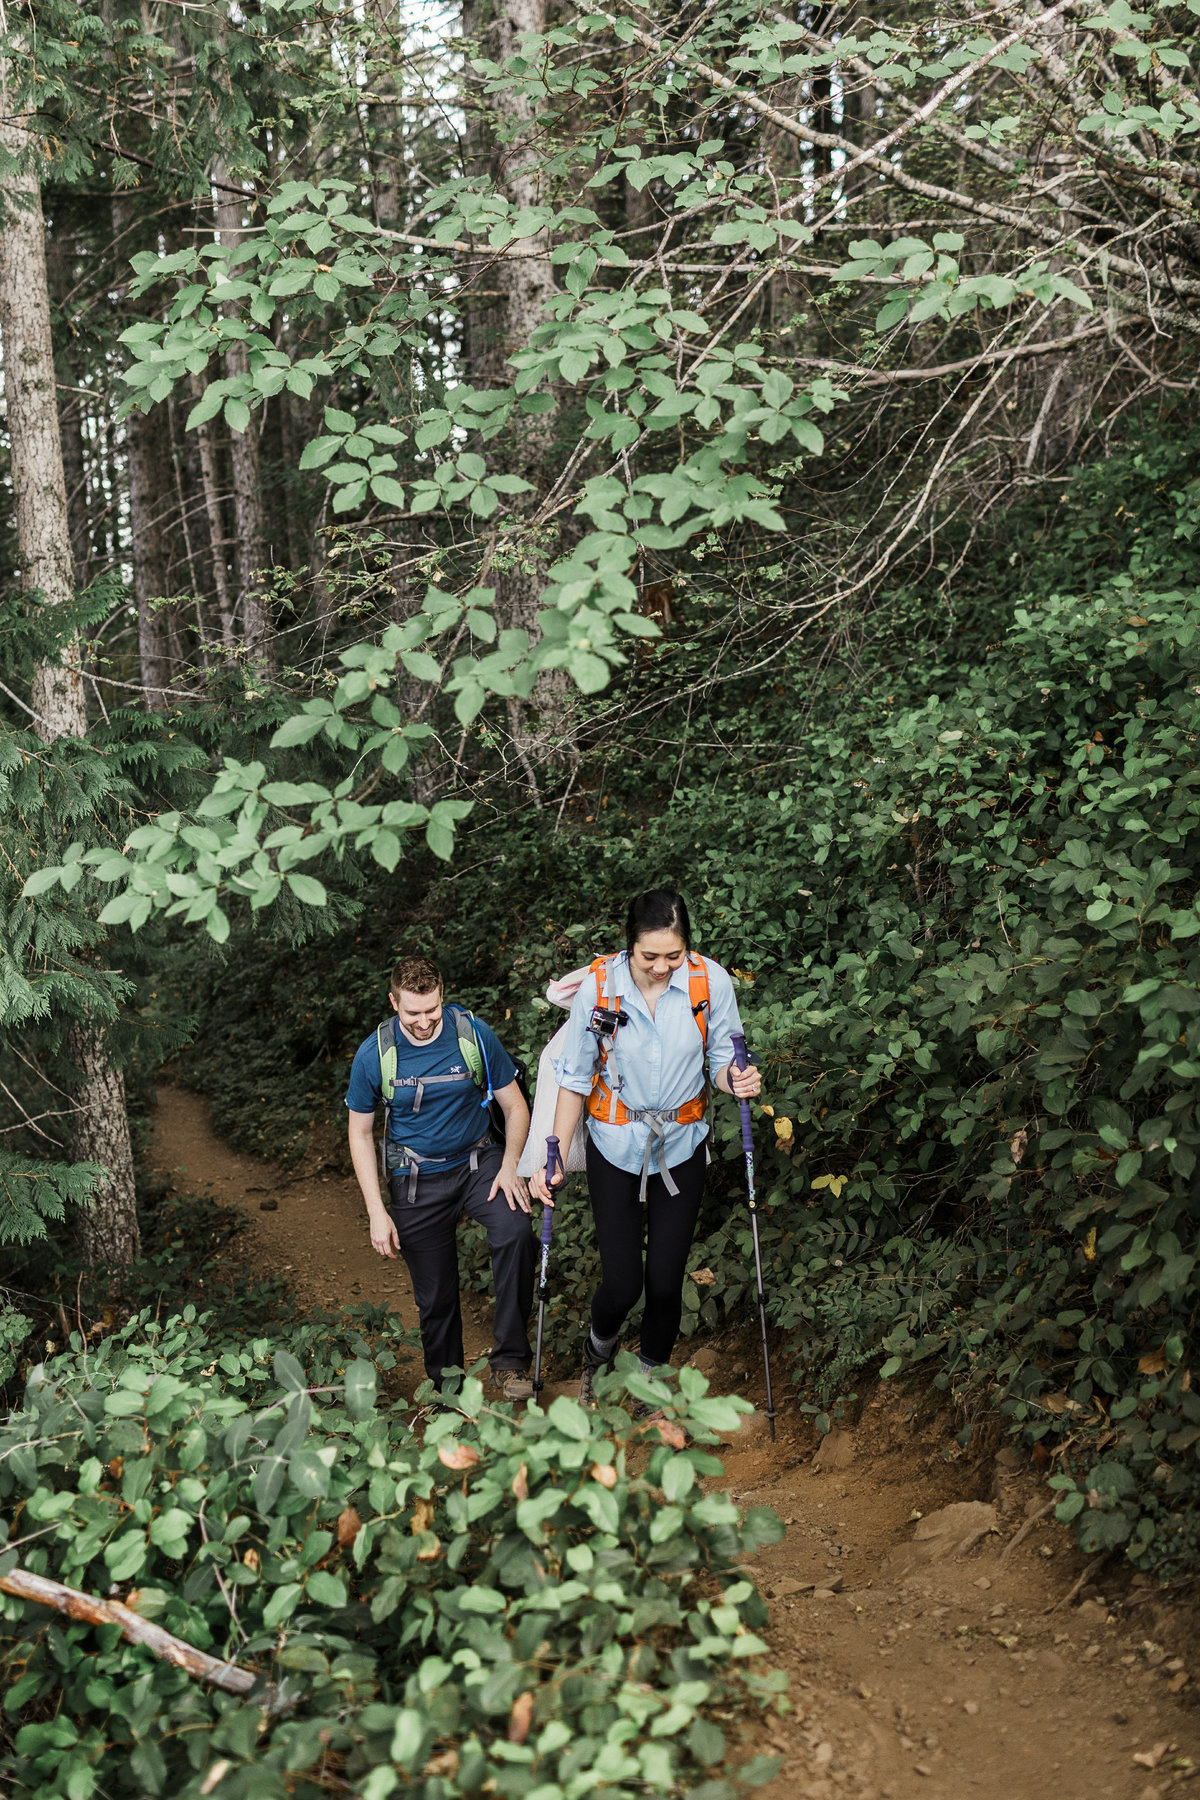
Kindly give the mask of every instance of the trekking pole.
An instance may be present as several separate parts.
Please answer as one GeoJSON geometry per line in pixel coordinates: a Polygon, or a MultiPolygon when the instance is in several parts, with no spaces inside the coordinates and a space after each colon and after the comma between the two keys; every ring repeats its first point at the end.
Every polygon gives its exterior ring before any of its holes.
{"type": "MultiPolygon", "coordinates": [[[[533,1383],[533,1392],[535,1400],[539,1397],[544,1384],[541,1378],[541,1367],[545,1308],[547,1293],[548,1262],[553,1225],[554,1205],[544,1205],[541,1238],[541,1255],[538,1288],[538,1312],[533,1383]]],[[[565,1175],[558,1137],[548,1136],[546,1140],[546,1180],[548,1188],[552,1186],[554,1175],[559,1172],[565,1175]]]]}
{"type": "MultiPolygon", "coordinates": [[[[748,1208],[751,1220],[766,1390],[766,1415],[768,1420],[770,1439],[774,1442],[776,1434],[769,1353],[754,1171],[752,1126],[749,1101],[740,1099],[742,1145],[745,1159],[748,1191],[748,1208]]],[[[748,1065],[746,1040],[743,1034],[732,1034],[734,1062],[739,1070],[745,1070],[748,1065]]]]}

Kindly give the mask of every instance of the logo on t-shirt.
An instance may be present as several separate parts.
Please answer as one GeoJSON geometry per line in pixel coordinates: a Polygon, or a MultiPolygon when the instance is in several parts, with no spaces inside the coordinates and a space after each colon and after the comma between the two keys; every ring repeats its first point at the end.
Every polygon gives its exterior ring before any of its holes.
{"type": "Polygon", "coordinates": [[[463,1064],[453,1063],[450,1066],[450,1073],[455,1075],[467,1072],[463,1064]]]}

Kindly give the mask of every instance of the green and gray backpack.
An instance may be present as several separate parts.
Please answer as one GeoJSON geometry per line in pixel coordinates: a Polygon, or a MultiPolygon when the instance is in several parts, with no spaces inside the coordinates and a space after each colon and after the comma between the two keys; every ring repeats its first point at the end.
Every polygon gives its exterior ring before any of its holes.
{"type": "MultiPolygon", "coordinates": [[[[398,1056],[394,1014],[379,1024],[376,1031],[384,1112],[384,1128],[380,1147],[385,1173],[393,1164],[388,1157],[394,1096],[397,1086],[415,1089],[413,1111],[419,1113],[426,1087],[470,1081],[481,1091],[480,1107],[487,1112],[489,1130],[494,1141],[503,1146],[506,1137],[503,1111],[494,1095],[486,1053],[479,1037],[473,1014],[455,1004],[447,1003],[445,1010],[453,1020],[466,1073],[397,1078],[398,1056]]],[[[528,1106],[529,1098],[527,1070],[523,1063],[514,1058],[518,1086],[528,1106]]]]}

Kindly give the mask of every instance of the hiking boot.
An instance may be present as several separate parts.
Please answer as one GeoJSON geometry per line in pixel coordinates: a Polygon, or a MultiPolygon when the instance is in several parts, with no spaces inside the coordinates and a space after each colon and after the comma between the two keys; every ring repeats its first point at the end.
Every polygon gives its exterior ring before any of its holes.
{"type": "Polygon", "coordinates": [[[491,1373],[491,1385],[500,1392],[503,1399],[510,1402],[527,1401],[533,1396],[533,1384],[529,1371],[515,1368],[493,1369],[491,1373]]]}
{"type": "Polygon", "coordinates": [[[584,1344],[579,1389],[579,1403],[586,1407],[594,1407],[596,1403],[594,1382],[597,1375],[607,1370],[611,1365],[611,1359],[602,1358],[594,1349],[589,1335],[584,1344]]]}

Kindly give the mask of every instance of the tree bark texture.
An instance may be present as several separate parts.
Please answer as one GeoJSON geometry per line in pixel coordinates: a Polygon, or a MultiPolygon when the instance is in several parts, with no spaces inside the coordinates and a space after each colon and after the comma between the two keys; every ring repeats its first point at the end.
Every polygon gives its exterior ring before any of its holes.
{"type": "MultiPolygon", "coordinates": [[[[512,378],[506,359],[524,344],[545,317],[556,288],[548,258],[500,258],[488,273],[497,297],[474,303],[468,315],[465,350],[469,379],[481,388],[505,385],[512,378]]],[[[467,152],[469,173],[490,174],[514,209],[534,208],[543,198],[536,150],[530,140],[535,124],[534,106],[526,93],[509,91],[487,97],[487,112],[478,93],[472,95],[468,113],[467,152]]],[[[535,804],[540,803],[534,768],[543,759],[561,760],[570,687],[560,670],[539,677],[532,705],[511,700],[507,710],[517,756],[526,773],[535,804]]],[[[519,53],[523,35],[546,31],[546,0],[463,0],[463,34],[476,43],[480,55],[504,67],[519,53]]],[[[498,578],[497,611],[504,627],[522,629],[535,639],[545,574],[539,557],[524,565],[516,564],[498,578]]],[[[506,470],[531,482],[535,492],[545,491],[556,433],[557,409],[523,418],[518,453],[507,461],[506,470]]]]}
{"type": "MultiPolygon", "coordinates": [[[[268,660],[271,654],[271,624],[259,584],[266,561],[263,501],[260,482],[259,414],[253,412],[245,432],[230,432],[233,497],[235,581],[244,645],[255,659],[268,660]]],[[[215,219],[221,243],[234,250],[244,236],[243,205],[223,158],[213,160],[212,170],[215,198],[215,219]]],[[[225,354],[226,376],[244,375],[249,368],[245,346],[239,345],[225,354]]]]}
{"type": "MultiPolygon", "coordinates": [[[[168,620],[163,612],[152,610],[152,603],[169,593],[169,549],[166,521],[173,507],[168,485],[172,477],[166,409],[160,406],[148,413],[130,412],[125,422],[131,555],[141,678],[147,710],[162,710],[168,701],[165,691],[172,674],[168,620]]],[[[134,246],[128,239],[136,227],[136,208],[130,196],[116,193],[112,201],[114,240],[125,240],[119,261],[125,265],[134,246]]]]}
{"type": "MultiPolygon", "coordinates": [[[[73,561],[56,392],[44,226],[39,180],[26,160],[18,173],[8,177],[0,242],[0,339],[2,343],[19,561],[23,591],[46,607],[67,606],[73,597],[73,561]]],[[[128,1264],[139,1252],[132,1161],[122,1075],[109,1062],[102,1028],[85,1019],[70,1026],[67,1046],[82,1076],[73,1128],[77,1157],[102,1163],[107,1172],[79,1221],[83,1248],[90,1261],[128,1264]]],[[[31,687],[38,732],[46,741],[86,735],[87,719],[78,637],[74,635],[60,654],[39,664],[31,687]]],[[[0,122],[0,142],[13,158],[27,158],[29,136],[18,123],[0,122]]]]}
{"type": "Polygon", "coordinates": [[[100,1164],[104,1170],[85,1209],[79,1214],[81,1244],[89,1263],[117,1267],[128,1266],[139,1255],[140,1241],[134,1201],[134,1177],[123,1076],[109,1061],[103,1028],[88,1019],[70,1026],[65,1043],[70,1059],[83,1077],[77,1095],[71,1130],[72,1160],[100,1164]]]}
{"type": "MultiPolygon", "coordinates": [[[[25,167],[7,178],[0,244],[0,337],[3,347],[21,589],[49,608],[68,604],[73,596],[73,560],[56,389],[43,213],[38,176],[25,167]]],[[[47,742],[64,735],[83,736],[86,730],[86,709],[78,640],[73,638],[58,656],[40,665],[32,683],[32,700],[39,733],[47,742]]],[[[11,157],[24,158],[28,149],[28,135],[17,123],[0,121],[0,142],[11,157]]]]}
{"type": "MultiPolygon", "coordinates": [[[[210,426],[206,423],[197,427],[196,435],[205,513],[210,542],[213,589],[216,597],[223,645],[233,651],[236,640],[233,600],[229,584],[226,526],[222,501],[217,454],[210,426]]],[[[193,375],[191,379],[191,395],[194,403],[200,399],[203,389],[199,378],[193,375]]]]}
{"type": "MultiPolygon", "coordinates": [[[[528,336],[546,315],[546,308],[556,289],[549,260],[532,257],[499,259],[488,276],[501,298],[473,311],[469,325],[471,378],[484,387],[508,381],[507,356],[528,341],[528,336]]],[[[537,159],[528,141],[535,119],[532,103],[525,93],[507,92],[488,97],[490,116],[472,107],[467,139],[468,155],[473,172],[490,173],[514,208],[523,209],[537,205],[542,197],[537,159]]],[[[503,66],[519,53],[522,36],[545,31],[545,0],[464,0],[464,33],[478,43],[480,54],[503,66]]],[[[549,414],[528,418],[523,434],[529,459],[547,450],[552,433],[549,414]]]]}
{"type": "Polygon", "coordinates": [[[132,560],[141,676],[147,710],[161,710],[167,705],[166,689],[172,673],[168,620],[163,612],[153,610],[152,603],[165,596],[169,588],[169,547],[164,523],[172,505],[165,485],[173,476],[165,407],[159,407],[149,414],[130,413],[126,421],[132,560]]]}
{"type": "Polygon", "coordinates": [[[76,589],[85,589],[91,578],[91,537],[88,487],[83,438],[83,411],[79,389],[79,372],[70,353],[71,337],[69,321],[63,317],[63,309],[68,308],[75,267],[71,238],[58,231],[54,220],[46,240],[47,269],[52,308],[59,312],[59,326],[55,332],[52,312],[52,335],[55,349],[60,433],[76,589]]]}

